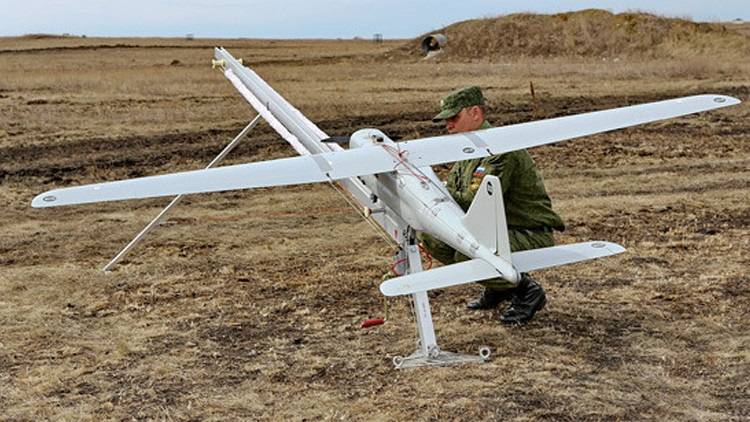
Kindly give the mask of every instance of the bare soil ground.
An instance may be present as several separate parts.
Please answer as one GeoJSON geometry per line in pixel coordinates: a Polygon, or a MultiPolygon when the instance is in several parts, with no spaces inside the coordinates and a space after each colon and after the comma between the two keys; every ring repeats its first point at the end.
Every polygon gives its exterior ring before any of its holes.
{"type": "MultiPolygon", "coordinates": [[[[3,420],[741,420],[750,419],[750,235],[750,105],[750,60],[718,61],[709,58],[621,60],[547,58],[441,63],[389,56],[401,42],[128,39],[28,38],[0,39],[0,245],[0,414],[3,420]],[[398,140],[443,133],[431,120],[440,97],[459,87],[478,83],[493,103],[490,120],[500,125],[707,92],[730,94],[746,101],[739,106],[532,150],[554,202],[569,228],[557,237],[560,243],[602,238],[623,244],[629,251],[615,258],[537,273],[550,297],[548,306],[527,326],[508,328],[497,322],[498,312],[468,312],[463,305],[479,289],[467,286],[434,293],[432,303],[439,342],[445,350],[473,353],[482,345],[490,346],[494,354],[488,364],[396,371],[390,359],[414,351],[416,335],[407,300],[388,300],[387,324],[363,331],[361,320],[387,312],[376,286],[389,265],[391,250],[329,186],[317,185],[192,196],[115,271],[105,275],[98,270],[169,201],[150,200],[42,210],[29,208],[33,195],[57,187],[202,167],[255,115],[219,72],[210,70],[211,48],[219,43],[246,61],[330,135],[345,135],[360,127],[379,127],[398,140]],[[535,83],[536,99],[529,96],[529,81],[535,83]]],[[[292,155],[292,149],[263,125],[230,156],[229,164],[292,155]]]]}

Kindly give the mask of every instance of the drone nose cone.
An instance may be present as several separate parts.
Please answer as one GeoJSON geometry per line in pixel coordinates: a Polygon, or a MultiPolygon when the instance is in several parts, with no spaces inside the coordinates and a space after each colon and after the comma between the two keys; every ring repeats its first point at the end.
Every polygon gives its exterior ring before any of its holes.
{"type": "Polygon", "coordinates": [[[360,129],[353,133],[350,138],[349,143],[350,148],[356,148],[366,146],[370,146],[392,142],[381,130],[369,128],[367,129],[360,129]]]}

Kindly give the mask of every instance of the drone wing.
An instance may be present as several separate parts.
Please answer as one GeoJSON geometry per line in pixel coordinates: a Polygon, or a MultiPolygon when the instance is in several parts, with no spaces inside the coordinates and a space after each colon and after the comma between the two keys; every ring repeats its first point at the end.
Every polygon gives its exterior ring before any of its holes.
{"type": "Polygon", "coordinates": [[[361,148],[350,150],[288,158],[208,169],[176,173],[52,190],[38,195],[32,202],[32,207],[38,208],[99,202],[201,193],[321,182],[338,180],[361,175],[377,173],[393,170],[398,163],[396,159],[379,148],[361,148]]]}
{"type": "Polygon", "coordinates": [[[499,154],[515,150],[538,146],[665,119],[724,107],[741,103],[736,98],[719,95],[699,95],[688,97],[507,126],[465,133],[427,138],[398,143],[400,158],[383,148],[375,146],[203,170],[194,171],[53,190],[38,195],[32,202],[32,207],[45,207],[207,192],[321,182],[394,171],[405,161],[414,166],[421,167],[499,154]]]}
{"type": "Polygon", "coordinates": [[[707,94],[684,97],[662,101],[561,117],[482,130],[458,134],[419,139],[399,143],[401,149],[408,150],[410,162],[418,166],[436,164],[492,155],[554,143],[628,127],[720,108],[738,104],[741,100],[728,96],[707,94]]]}

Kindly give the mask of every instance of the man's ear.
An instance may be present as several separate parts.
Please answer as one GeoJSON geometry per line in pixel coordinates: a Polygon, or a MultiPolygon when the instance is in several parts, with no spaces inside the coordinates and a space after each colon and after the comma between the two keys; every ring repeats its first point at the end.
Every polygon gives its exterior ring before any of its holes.
{"type": "Polygon", "coordinates": [[[475,105],[470,108],[472,119],[475,121],[484,121],[484,112],[482,108],[479,106],[475,105]]]}

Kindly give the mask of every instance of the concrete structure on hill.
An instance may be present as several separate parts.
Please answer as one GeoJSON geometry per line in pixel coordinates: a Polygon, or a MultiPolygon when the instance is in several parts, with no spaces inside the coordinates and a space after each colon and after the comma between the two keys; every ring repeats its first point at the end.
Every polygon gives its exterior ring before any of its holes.
{"type": "Polygon", "coordinates": [[[442,34],[432,34],[427,36],[421,41],[420,45],[420,49],[422,53],[428,58],[434,57],[436,55],[442,52],[447,43],[447,37],[442,34]]]}

